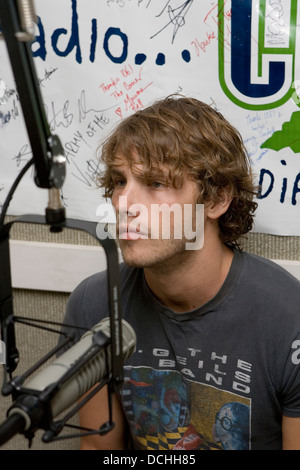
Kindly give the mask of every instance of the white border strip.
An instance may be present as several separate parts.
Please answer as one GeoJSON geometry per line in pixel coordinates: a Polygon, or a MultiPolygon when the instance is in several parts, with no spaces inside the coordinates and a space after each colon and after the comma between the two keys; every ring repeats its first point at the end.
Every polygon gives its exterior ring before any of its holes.
{"type": "MultiPolygon", "coordinates": [[[[105,253],[102,247],[81,245],[18,241],[16,240],[10,240],[11,275],[13,288],[17,288],[61,292],[70,292],[85,278],[95,273],[106,269],[106,258],[105,253]]],[[[300,280],[300,261],[278,260],[273,260],[276,262],[300,280]]],[[[122,259],[119,251],[119,258],[122,259]]]]}
{"type": "Polygon", "coordinates": [[[95,273],[106,269],[107,265],[106,256],[104,250],[101,246],[92,246],[64,244],[10,240],[11,277],[12,281],[12,287],[16,288],[62,292],[70,292],[85,278],[95,273]]]}

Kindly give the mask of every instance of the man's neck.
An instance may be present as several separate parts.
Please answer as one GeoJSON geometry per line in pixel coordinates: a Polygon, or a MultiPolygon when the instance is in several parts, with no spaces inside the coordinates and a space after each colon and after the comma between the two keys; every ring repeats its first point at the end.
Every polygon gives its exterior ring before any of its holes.
{"type": "Polygon", "coordinates": [[[209,245],[200,250],[188,253],[175,268],[173,263],[172,269],[158,270],[150,268],[144,268],[145,277],[148,284],[153,293],[163,305],[170,308],[176,312],[181,313],[193,310],[202,306],[214,297],[223,285],[229,271],[233,257],[233,251],[223,244],[219,243],[216,245],[209,245]]]}

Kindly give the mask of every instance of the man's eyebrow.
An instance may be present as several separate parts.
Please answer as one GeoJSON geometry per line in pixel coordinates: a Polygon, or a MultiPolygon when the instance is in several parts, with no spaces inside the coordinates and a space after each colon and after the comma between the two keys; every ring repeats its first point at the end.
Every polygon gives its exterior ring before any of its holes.
{"type": "Polygon", "coordinates": [[[110,174],[111,172],[111,176],[116,177],[124,177],[124,173],[121,171],[115,168],[112,168],[110,174]]]}
{"type": "Polygon", "coordinates": [[[155,178],[162,178],[167,179],[167,177],[166,173],[161,170],[160,170],[154,169],[156,170],[153,170],[148,173],[148,177],[152,179],[155,178]]]}
{"type": "MultiPolygon", "coordinates": [[[[152,183],[155,179],[160,180],[164,180],[166,183],[169,179],[166,174],[162,169],[158,168],[154,168],[149,171],[141,169],[137,170],[137,169],[134,171],[135,177],[143,181],[152,181],[152,183]]],[[[120,178],[125,179],[126,177],[124,172],[115,167],[112,167],[110,173],[112,178],[120,178]]]]}

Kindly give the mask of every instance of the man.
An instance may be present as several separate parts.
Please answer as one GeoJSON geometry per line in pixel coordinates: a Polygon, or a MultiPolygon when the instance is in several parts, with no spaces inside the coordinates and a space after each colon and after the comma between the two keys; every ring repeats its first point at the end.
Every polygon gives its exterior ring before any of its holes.
{"type": "MultiPolygon", "coordinates": [[[[124,368],[125,379],[120,398],[114,397],[113,408],[115,428],[105,436],[90,436],[82,439],[82,449],[141,449],[300,449],[300,373],[298,356],[300,327],[300,283],[272,262],[243,252],[238,247],[239,239],[252,228],[255,208],[253,182],[241,136],[220,114],[196,99],[171,96],[123,120],[102,147],[101,157],[106,169],[99,182],[116,210],[118,238],[124,261],[120,267],[121,301],[123,317],[134,327],[137,338],[136,352],[126,361],[124,368]],[[157,208],[170,208],[167,219],[157,208]],[[163,224],[168,220],[169,232],[163,224]]],[[[106,275],[102,273],[91,277],[82,283],[71,296],[67,308],[66,321],[90,327],[108,315],[106,275]]],[[[81,426],[97,429],[108,419],[106,390],[102,389],[80,412],[81,426]]]]}

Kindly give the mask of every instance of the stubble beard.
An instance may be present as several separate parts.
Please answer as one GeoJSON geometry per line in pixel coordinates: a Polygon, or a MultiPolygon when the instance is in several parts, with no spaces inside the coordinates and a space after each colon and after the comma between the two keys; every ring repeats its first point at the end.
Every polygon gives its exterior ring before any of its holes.
{"type": "Polygon", "coordinates": [[[185,260],[191,256],[192,252],[186,249],[186,239],[177,239],[175,240],[139,240],[132,242],[132,245],[126,245],[127,242],[120,240],[120,246],[123,258],[126,264],[135,268],[146,268],[158,273],[165,273],[178,268],[183,264],[185,260]]]}

